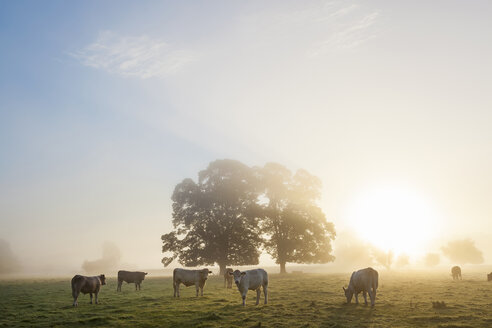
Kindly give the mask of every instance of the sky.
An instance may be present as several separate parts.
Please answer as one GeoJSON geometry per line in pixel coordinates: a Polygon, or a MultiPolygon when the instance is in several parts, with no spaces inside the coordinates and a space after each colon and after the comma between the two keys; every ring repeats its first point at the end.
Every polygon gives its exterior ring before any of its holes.
{"type": "MultiPolygon", "coordinates": [[[[486,263],[492,263],[490,225],[492,213],[492,91],[492,3],[488,1],[431,1],[425,2],[363,1],[1,1],[0,12],[0,238],[8,243],[26,271],[74,273],[81,270],[82,261],[100,259],[106,242],[119,248],[122,263],[138,269],[161,268],[161,235],[172,230],[170,198],[175,185],[185,178],[193,178],[213,160],[231,157],[253,166],[277,161],[293,170],[304,168],[324,182],[320,204],[329,221],[334,222],[338,235],[335,246],[346,238],[357,238],[409,255],[416,264],[426,252],[438,252],[449,241],[471,239],[482,252],[486,263]]],[[[272,262],[263,256],[261,265],[272,262]]]]}

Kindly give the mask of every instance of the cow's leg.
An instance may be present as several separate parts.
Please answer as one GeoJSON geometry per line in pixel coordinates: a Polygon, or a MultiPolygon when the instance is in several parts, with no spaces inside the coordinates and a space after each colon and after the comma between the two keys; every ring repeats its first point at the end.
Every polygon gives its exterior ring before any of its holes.
{"type": "Polygon", "coordinates": [[[373,307],[375,303],[375,294],[376,296],[375,290],[371,289],[368,291],[371,303],[371,307],[373,307]]]}
{"type": "Polygon", "coordinates": [[[93,302],[93,295],[94,294],[90,293],[90,304],[94,303],[93,302]]]}
{"type": "Polygon", "coordinates": [[[180,283],[178,282],[177,281],[174,285],[174,296],[175,298],[177,296],[179,299],[180,295],[180,290],[179,292],[180,283]]]}
{"type": "Polygon", "coordinates": [[[259,300],[261,293],[260,287],[258,287],[257,291],[256,289],[257,294],[256,301],[256,305],[257,305],[259,304],[259,300]]]}
{"type": "Polygon", "coordinates": [[[199,295],[199,290],[200,288],[198,283],[195,284],[196,292],[196,297],[200,296],[199,295]]]}
{"type": "Polygon", "coordinates": [[[248,292],[244,292],[242,295],[242,305],[245,306],[246,293],[248,292]]]}
{"type": "MultiPolygon", "coordinates": [[[[363,291],[363,294],[365,305],[369,304],[367,302],[367,298],[366,293],[367,295],[366,291],[363,291]]],[[[371,293],[369,290],[369,295],[371,299],[371,293]]]]}
{"type": "Polygon", "coordinates": [[[77,299],[78,301],[79,292],[74,289],[73,290],[72,294],[74,299],[73,306],[78,306],[78,302],[77,299]]]}
{"type": "Polygon", "coordinates": [[[137,292],[137,285],[138,285],[135,281],[135,289],[137,292]]]}
{"type": "Polygon", "coordinates": [[[95,292],[95,304],[98,304],[98,292],[95,292]]]}
{"type": "Polygon", "coordinates": [[[263,289],[264,297],[265,301],[264,299],[264,304],[267,304],[268,296],[267,285],[263,285],[263,289]]]}
{"type": "Polygon", "coordinates": [[[227,288],[227,278],[224,278],[224,288],[227,288]]]}
{"type": "Polygon", "coordinates": [[[355,293],[355,303],[358,304],[359,303],[358,300],[358,293],[355,293]]]}

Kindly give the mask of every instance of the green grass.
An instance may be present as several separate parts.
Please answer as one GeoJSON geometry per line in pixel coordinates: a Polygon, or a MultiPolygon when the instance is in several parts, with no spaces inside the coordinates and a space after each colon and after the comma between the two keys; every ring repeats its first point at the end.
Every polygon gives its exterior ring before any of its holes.
{"type": "Polygon", "coordinates": [[[254,306],[256,294],[253,290],[248,293],[246,308],[241,307],[241,299],[237,289],[224,289],[222,280],[216,276],[209,279],[205,288],[204,297],[195,297],[194,287],[181,287],[181,299],[173,299],[172,278],[148,278],[143,282],[141,291],[135,291],[133,284],[123,286],[123,292],[116,293],[116,279],[108,279],[100,294],[100,305],[89,305],[89,295],[80,295],[78,308],[72,308],[70,279],[0,281],[0,327],[160,327],[385,327],[492,327],[492,284],[478,279],[453,282],[448,276],[415,274],[406,276],[392,273],[380,272],[380,283],[375,307],[345,304],[342,287],[348,283],[349,275],[326,274],[270,275],[269,304],[254,306]],[[445,301],[446,307],[438,310],[432,307],[432,301],[445,301]]]}

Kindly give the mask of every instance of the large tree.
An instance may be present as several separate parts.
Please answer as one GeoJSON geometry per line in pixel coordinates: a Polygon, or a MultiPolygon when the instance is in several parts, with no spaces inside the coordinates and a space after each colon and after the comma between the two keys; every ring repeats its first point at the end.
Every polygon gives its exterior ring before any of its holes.
{"type": "Polygon", "coordinates": [[[260,198],[263,208],[263,215],[261,223],[262,233],[266,235],[264,242],[265,249],[280,265],[280,273],[286,273],[286,263],[326,263],[334,260],[331,243],[335,236],[334,225],[326,220],[324,213],[317,204],[320,195],[321,183],[319,179],[304,170],[299,170],[293,175],[290,170],[277,163],[267,163],[264,167],[258,169],[263,192],[260,198]]]}
{"type": "Polygon", "coordinates": [[[251,168],[237,161],[231,160],[218,160],[211,163],[208,168],[200,172],[197,184],[192,179],[185,179],[176,186],[172,196],[173,204],[173,231],[162,236],[163,245],[162,252],[171,254],[161,260],[166,267],[175,259],[184,266],[214,265],[216,262],[220,268],[220,274],[224,273],[226,266],[231,265],[257,265],[259,260],[261,240],[258,228],[258,218],[260,214],[260,207],[257,202],[258,194],[255,173],[251,168]]]}

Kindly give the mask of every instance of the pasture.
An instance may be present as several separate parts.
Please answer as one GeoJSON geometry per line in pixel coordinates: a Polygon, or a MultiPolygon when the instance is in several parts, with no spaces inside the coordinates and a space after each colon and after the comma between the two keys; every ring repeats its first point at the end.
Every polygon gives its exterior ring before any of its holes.
{"type": "Polygon", "coordinates": [[[485,281],[485,275],[468,275],[464,273],[462,281],[452,281],[449,274],[416,274],[406,275],[381,271],[376,307],[364,306],[361,293],[359,305],[345,303],[342,287],[348,284],[349,274],[289,274],[285,276],[270,274],[269,304],[255,306],[255,291],[249,291],[245,307],[241,307],[241,298],[236,288],[224,290],[222,278],[212,275],[206,284],[203,297],[195,297],[194,287],[181,287],[181,299],[173,299],[172,277],[149,277],[143,282],[141,291],[134,291],[134,284],[124,284],[122,292],[116,293],[117,279],[109,277],[100,294],[100,305],[89,305],[89,295],[80,295],[78,308],[72,308],[70,278],[62,279],[0,280],[0,327],[189,327],[449,327],[492,327],[492,284],[485,281]],[[432,301],[444,301],[446,306],[442,308],[433,308],[432,301]]]}

